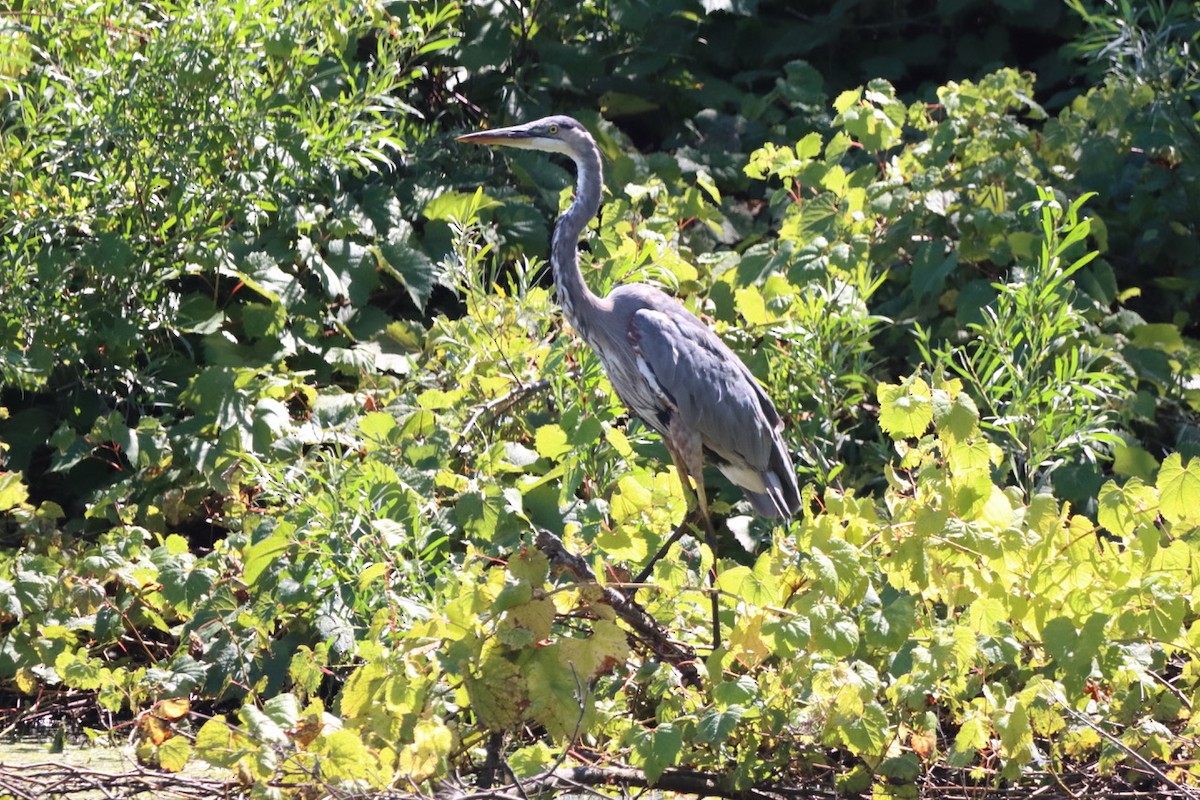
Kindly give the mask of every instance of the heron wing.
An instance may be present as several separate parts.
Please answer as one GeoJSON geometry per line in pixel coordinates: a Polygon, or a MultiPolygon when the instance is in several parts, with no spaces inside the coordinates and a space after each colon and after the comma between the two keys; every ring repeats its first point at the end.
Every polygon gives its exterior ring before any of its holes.
{"type": "Polygon", "coordinates": [[[642,375],[687,428],[699,434],[705,448],[721,461],[759,473],[770,469],[777,448],[782,448],[778,433],[783,424],[766,394],[743,363],[710,329],[681,307],[678,314],[655,309],[641,309],[631,316],[629,332],[642,375]]]}

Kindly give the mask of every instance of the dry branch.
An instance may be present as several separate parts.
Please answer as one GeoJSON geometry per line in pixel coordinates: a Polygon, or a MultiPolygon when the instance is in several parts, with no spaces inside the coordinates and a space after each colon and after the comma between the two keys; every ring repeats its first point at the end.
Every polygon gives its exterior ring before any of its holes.
{"type": "MultiPolygon", "coordinates": [[[[644,608],[631,598],[611,587],[601,586],[604,602],[610,605],[621,619],[625,621],[638,637],[659,659],[674,666],[686,685],[701,686],[697,663],[697,655],[691,647],[671,640],[667,632],[644,608]]],[[[536,545],[547,557],[555,569],[569,572],[578,582],[597,584],[595,575],[585,559],[566,550],[560,538],[547,530],[538,530],[536,545]]]]}
{"type": "Polygon", "coordinates": [[[216,800],[241,796],[242,788],[233,782],[136,768],[121,772],[111,772],[62,763],[46,762],[42,763],[13,765],[0,763],[0,795],[20,800],[51,797],[68,798],[74,795],[108,798],[161,798],[165,800],[216,800]]]}

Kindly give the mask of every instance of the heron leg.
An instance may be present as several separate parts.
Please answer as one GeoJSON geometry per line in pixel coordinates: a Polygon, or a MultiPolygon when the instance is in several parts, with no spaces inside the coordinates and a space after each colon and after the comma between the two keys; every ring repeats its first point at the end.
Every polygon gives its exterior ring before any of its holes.
{"type": "Polygon", "coordinates": [[[689,509],[684,519],[634,580],[634,584],[640,584],[648,578],[656,564],[682,535],[693,528],[693,514],[698,511],[705,533],[707,543],[714,560],[714,565],[709,572],[710,593],[712,606],[713,650],[720,648],[719,596],[716,590],[716,533],[709,514],[703,481],[703,455],[699,437],[676,424],[673,420],[664,439],[677,471],[689,509]]]}
{"type": "Polygon", "coordinates": [[[707,542],[713,559],[713,564],[709,571],[709,577],[712,617],[712,644],[713,650],[719,649],[721,642],[719,596],[716,585],[717,573],[716,565],[717,551],[717,536],[707,509],[707,501],[702,482],[697,481],[697,499],[701,517],[705,530],[707,542]]]}

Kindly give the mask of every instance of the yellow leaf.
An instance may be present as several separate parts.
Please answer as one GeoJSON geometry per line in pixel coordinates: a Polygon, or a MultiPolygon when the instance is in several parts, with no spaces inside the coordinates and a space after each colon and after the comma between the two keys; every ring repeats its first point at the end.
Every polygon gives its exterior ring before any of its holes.
{"type": "Polygon", "coordinates": [[[549,598],[538,598],[524,604],[512,607],[505,614],[503,624],[524,629],[530,632],[534,642],[540,641],[550,636],[555,613],[554,603],[549,598]]]}
{"type": "Polygon", "coordinates": [[[413,732],[413,742],[400,750],[398,763],[400,771],[406,774],[415,783],[423,782],[444,773],[453,742],[453,734],[440,718],[434,717],[418,721],[413,732]]]}
{"type": "Polygon", "coordinates": [[[1015,514],[1007,495],[998,487],[993,486],[991,494],[984,506],[980,515],[981,521],[988,524],[995,530],[1003,530],[1011,524],[1015,514]]]}
{"type": "Polygon", "coordinates": [[[749,325],[754,326],[768,324],[774,320],[767,310],[765,300],[756,286],[750,286],[739,290],[735,294],[736,304],[738,311],[749,325]]]}
{"type": "Polygon", "coordinates": [[[611,558],[616,560],[637,563],[643,562],[648,558],[649,550],[646,538],[641,535],[638,526],[630,524],[622,524],[612,529],[602,531],[596,536],[595,543],[601,549],[611,558]]]}
{"type": "Polygon", "coordinates": [[[190,709],[190,701],[186,698],[171,698],[159,701],[154,708],[154,713],[168,720],[175,720],[184,717],[190,709]]]}
{"type": "Polygon", "coordinates": [[[26,488],[21,479],[21,473],[0,471],[0,512],[7,511],[25,502],[28,496],[26,488]]]}
{"type": "Polygon", "coordinates": [[[602,619],[595,621],[591,635],[585,638],[566,638],[560,641],[558,650],[560,659],[564,666],[569,669],[572,665],[583,680],[587,680],[611,670],[628,658],[629,649],[626,635],[614,621],[602,619]]]}

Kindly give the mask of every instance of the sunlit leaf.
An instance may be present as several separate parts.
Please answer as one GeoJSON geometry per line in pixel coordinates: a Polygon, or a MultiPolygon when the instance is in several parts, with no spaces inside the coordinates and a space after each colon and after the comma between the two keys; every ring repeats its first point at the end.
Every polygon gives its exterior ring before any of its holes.
{"type": "Polygon", "coordinates": [[[880,404],[880,423],[884,430],[896,438],[916,437],[922,435],[933,421],[932,398],[929,386],[921,378],[913,378],[903,384],[895,385],[881,383],[878,388],[878,397],[880,404]]]}
{"type": "Polygon", "coordinates": [[[1168,521],[1190,525],[1200,524],[1200,458],[1191,459],[1185,466],[1179,453],[1172,453],[1165,458],[1156,480],[1156,486],[1159,492],[1161,513],[1168,521]]]}

